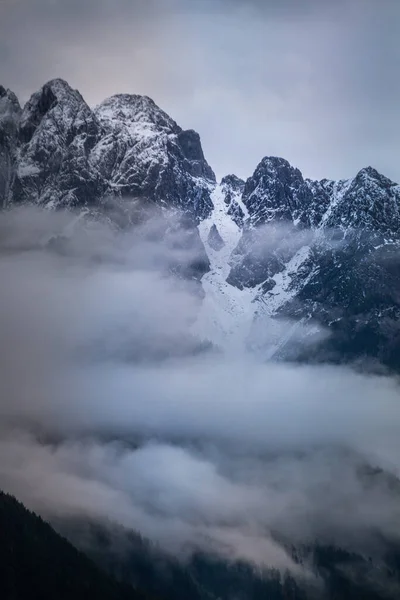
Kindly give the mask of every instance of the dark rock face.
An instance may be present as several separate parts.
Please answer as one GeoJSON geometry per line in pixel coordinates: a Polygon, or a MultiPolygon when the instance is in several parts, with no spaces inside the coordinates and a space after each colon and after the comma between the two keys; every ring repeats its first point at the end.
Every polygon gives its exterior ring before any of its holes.
{"type": "Polygon", "coordinates": [[[105,174],[108,180],[108,194],[148,198],[161,207],[176,208],[186,213],[196,224],[210,214],[213,207],[210,197],[210,184],[215,183],[215,175],[204,159],[199,136],[194,131],[184,131],[167,115],[157,107],[153,101],[146,97],[127,95],[117,95],[106,100],[97,107],[94,112],[101,126],[102,136],[91,155],[92,163],[96,171],[105,174]]]}
{"type": "Polygon", "coordinates": [[[202,148],[199,134],[193,130],[188,130],[178,132],[178,143],[183,155],[188,163],[188,169],[194,177],[204,177],[212,181],[215,181],[215,175],[205,160],[202,148]]]}
{"type": "Polygon", "coordinates": [[[175,212],[180,225],[185,222],[185,244],[191,243],[194,255],[199,256],[190,267],[175,265],[173,270],[184,272],[186,276],[198,279],[209,269],[208,258],[200,240],[196,224],[209,215],[213,208],[210,194],[215,184],[215,175],[205,160],[198,134],[193,131],[184,131],[148,97],[120,94],[106,100],[93,110],[88,106],[78,91],[74,90],[63,80],[57,79],[49,82],[33,95],[21,111],[17,100],[11,92],[0,88],[0,201],[2,205],[31,203],[49,208],[88,209],[95,213],[101,212],[121,227],[142,221],[155,212],[161,220],[165,210],[175,212]]]}
{"type": "Polygon", "coordinates": [[[293,168],[285,159],[269,157],[263,159],[257,168],[253,176],[248,179],[245,185],[243,193],[243,201],[250,214],[250,222],[253,227],[272,222],[292,222],[306,226],[310,224],[309,214],[312,209],[313,197],[311,192],[298,169],[293,168]]]}
{"type": "MultiPolygon", "coordinates": [[[[210,184],[215,183],[215,176],[204,158],[198,133],[191,131],[184,131],[148,97],[124,94],[116,95],[100,104],[95,110],[90,109],[80,94],[62,80],[57,79],[49,82],[33,95],[21,112],[14,111],[15,129],[8,134],[11,140],[8,145],[0,138],[1,156],[10,154],[9,145],[16,149],[19,159],[12,164],[12,183],[8,191],[7,202],[24,203],[30,202],[49,207],[69,207],[97,206],[108,198],[140,198],[161,207],[176,208],[186,213],[196,223],[210,214],[212,207],[210,196],[210,184]]],[[[0,110],[4,103],[6,91],[2,90],[0,110]]],[[[5,201],[4,183],[1,200],[5,201]]]]}
{"type": "Polygon", "coordinates": [[[17,132],[21,109],[18,101],[15,95],[10,91],[0,86],[0,206],[4,206],[10,198],[14,181],[17,147],[17,132]]]}
{"type": "Polygon", "coordinates": [[[48,83],[39,91],[33,95],[24,108],[20,118],[18,132],[18,161],[16,167],[15,180],[12,191],[12,201],[16,203],[25,203],[32,202],[42,206],[58,208],[63,207],[89,206],[99,200],[107,189],[104,177],[93,170],[90,159],[90,153],[100,136],[100,129],[98,121],[79,93],[73,90],[63,80],[55,80],[48,83]]]}
{"type": "Polygon", "coordinates": [[[220,235],[218,230],[215,224],[213,224],[210,229],[210,231],[208,237],[208,243],[213,250],[218,251],[222,249],[225,245],[224,241],[220,235]]]}
{"type": "Polygon", "coordinates": [[[230,200],[232,199],[233,193],[238,193],[242,194],[245,186],[245,182],[233,174],[231,174],[224,177],[221,181],[221,185],[226,191],[226,198],[225,200],[227,204],[230,204],[230,200]]]}
{"type": "Polygon", "coordinates": [[[353,361],[372,359],[396,369],[400,368],[400,339],[398,322],[400,315],[400,187],[371,168],[362,169],[353,180],[336,182],[304,180],[300,172],[281,159],[268,158],[263,160],[245,186],[242,200],[249,210],[249,219],[244,229],[242,238],[231,259],[232,268],[227,281],[240,288],[261,285],[259,295],[261,306],[258,319],[264,315],[305,323],[310,322],[317,323],[329,332],[328,338],[306,349],[299,343],[294,351],[290,339],[279,350],[278,356],[321,361],[353,361]]]}
{"type": "Polygon", "coordinates": [[[240,229],[243,227],[245,219],[245,214],[237,199],[241,198],[245,186],[245,182],[234,175],[228,175],[221,180],[221,185],[224,196],[224,201],[228,207],[228,214],[240,229]]]}

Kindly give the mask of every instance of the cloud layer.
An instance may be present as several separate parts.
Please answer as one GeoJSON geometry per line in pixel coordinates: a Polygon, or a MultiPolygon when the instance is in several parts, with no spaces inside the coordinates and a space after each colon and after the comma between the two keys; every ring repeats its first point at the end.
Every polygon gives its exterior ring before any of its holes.
{"type": "Polygon", "coordinates": [[[0,278],[8,284],[0,286],[1,359],[0,364],[0,488],[15,494],[30,507],[49,517],[88,517],[115,522],[137,530],[177,554],[194,548],[211,549],[258,563],[297,569],[276,539],[304,542],[318,538],[362,551],[379,551],[378,538],[400,538],[398,491],[400,414],[398,410],[398,383],[395,379],[357,374],[342,368],[261,364],[244,351],[235,357],[198,350],[190,332],[200,303],[197,287],[175,279],[168,273],[168,254],[175,249],[148,236],[149,229],[117,233],[107,225],[74,219],[71,215],[38,212],[24,209],[4,214],[0,234],[0,278]]]}

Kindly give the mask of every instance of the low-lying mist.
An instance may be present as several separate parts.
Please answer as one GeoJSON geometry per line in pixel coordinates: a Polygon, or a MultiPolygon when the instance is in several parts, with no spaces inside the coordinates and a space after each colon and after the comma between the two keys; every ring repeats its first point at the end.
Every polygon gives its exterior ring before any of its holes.
{"type": "Polygon", "coordinates": [[[302,366],[260,362],[247,351],[228,356],[191,332],[202,298],[198,280],[189,267],[205,259],[195,235],[175,228],[166,238],[164,225],[156,220],[121,232],[106,223],[68,213],[20,209],[3,214],[0,226],[0,353],[0,487],[48,518],[81,517],[109,521],[134,529],[180,556],[195,549],[210,550],[263,565],[297,569],[277,539],[304,544],[317,539],[359,551],[378,552],[383,539],[398,540],[400,535],[399,471],[400,441],[399,387],[396,378],[358,374],[342,367],[302,366]]]}

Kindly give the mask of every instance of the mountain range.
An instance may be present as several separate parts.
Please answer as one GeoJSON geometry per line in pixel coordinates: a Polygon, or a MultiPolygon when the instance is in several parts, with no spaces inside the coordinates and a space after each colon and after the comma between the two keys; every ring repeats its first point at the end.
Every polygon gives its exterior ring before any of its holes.
{"type": "Polygon", "coordinates": [[[80,94],[61,79],[54,79],[34,93],[22,109],[14,93],[0,86],[0,201],[5,208],[33,203],[41,207],[107,214],[121,227],[143,219],[149,211],[162,215],[171,211],[189,233],[185,244],[196,249],[196,258],[183,275],[201,281],[205,297],[194,332],[216,345],[231,350],[244,344],[263,358],[318,362],[343,362],[380,369],[384,367],[397,371],[400,367],[400,261],[400,187],[370,167],[361,170],[353,179],[336,181],[307,179],[283,158],[264,157],[246,182],[231,174],[218,183],[204,156],[198,133],[183,130],[147,96],[118,94],[90,109],[80,94]]]}
{"type": "Polygon", "coordinates": [[[51,526],[26,508],[13,497],[0,491],[0,524],[1,532],[0,555],[0,594],[3,599],[8,600],[42,599],[49,600],[56,598],[68,600],[72,598],[76,599],[95,598],[101,600],[151,600],[148,596],[141,593],[129,585],[120,583],[105,574],[95,564],[63,538],[55,532],[51,526]]]}

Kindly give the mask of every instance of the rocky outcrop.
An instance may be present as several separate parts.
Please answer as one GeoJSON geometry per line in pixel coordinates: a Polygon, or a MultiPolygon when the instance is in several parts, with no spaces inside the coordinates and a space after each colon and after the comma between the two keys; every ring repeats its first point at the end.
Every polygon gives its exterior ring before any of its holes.
{"type": "Polygon", "coordinates": [[[21,107],[14,93],[0,86],[0,206],[5,206],[11,199],[16,167],[17,137],[18,125],[21,113],[21,107]]]}
{"type": "Polygon", "coordinates": [[[351,180],[334,182],[325,180],[319,182],[304,180],[300,172],[281,159],[265,158],[245,185],[242,200],[250,213],[242,237],[232,256],[228,282],[239,288],[258,288],[257,297],[260,304],[257,317],[260,325],[264,318],[285,319],[295,323],[313,323],[318,333],[314,346],[307,339],[307,350],[297,338],[296,345],[290,336],[278,349],[276,356],[328,361],[358,361],[362,359],[372,359],[396,369],[400,369],[400,339],[398,322],[400,315],[400,219],[400,187],[370,167],[362,170],[351,180]],[[326,334],[321,342],[321,329],[326,334]]]}
{"type": "MultiPolygon", "coordinates": [[[[21,112],[14,110],[14,129],[9,132],[9,144],[15,149],[16,159],[11,166],[12,176],[8,178],[7,198],[4,185],[1,194],[3,203],[32,203],[51,208],[96,207],[112,198],[136,198],[160,208],[164,207],[182,210],[195,223],[211,213],[210,186],[215,180],[214,174],[204,158],[198,134],[193,131],[184,131],[149,98],[135,95],[120,94],[106,100],[93,110],[88,106],[78,91],[74,90],[63,80],[57,79],[49,82],[31,97],[21,112]]],[[[3,155],[8,147],[3,140],[0,147],[3,155]]]]}
{"type": "Polygon", "coordinates": [[[210,229],[208,237],[208,243],[211,248],[218,252],[219,251],[225,246],[225,244],[215,224],[213,224],[210,229]]]}

